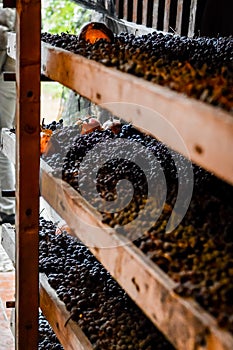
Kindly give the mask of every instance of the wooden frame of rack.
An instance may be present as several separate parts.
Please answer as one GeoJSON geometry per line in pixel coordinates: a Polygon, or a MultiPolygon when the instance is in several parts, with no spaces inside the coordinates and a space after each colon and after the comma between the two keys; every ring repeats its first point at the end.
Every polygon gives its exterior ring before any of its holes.
{"type": "MultiPolygon", "coordinates": [[[[89,60],[77,55],[43,44],[42,49],[42,60],[40,61],[39,26],[40,18],[40,1],[17,1],[17,77],[18,94],[17,103],[17,132],[16,137],[17,157],[17,217],[16,268],[17,274],[16,315],[16,341],[17,349],[36,349],[37,344],[38,272],[38,244],[39,184],[37,171],[39,167],[39,104],[40,62],[42,67],[42,72],[48,77],[63,84],[135,125],[140,129],[154,135],[176,150],[187,155],[187,149],[193,161],[203,166],[233,184],[232,170],[233,166],[231,151],[233,144],[233,120],[231,115],[219,109],[194,100],[177,93],[89,60]],[[30,32],[35,49],[31,50],[32,42],[24,40],[30,32]],[[31,30],[30,18],[36,18],[36,24],[31,30]],[[217,145],[216,139],[220,140],[217,145]]],[[[41,161],[41,194],[49,203],[67,222],[73,231],[91,250],[148,316],[178,349],[185,350],[204,349],[229,350],[233,348],[233,339],[230,334],[218,328],[214,319],[193,302],[179,297],[173,291],[175,284],[140,252],[128,242],[118,236],[114,230],[101,223],[101,218],[72,188],[61,180],[56,179],[50,174],[51,170],[41,161]],[[87,230],[87,225],[94,225],[95,236],[92,230],[87,230]],[[122,268],[122,264],[128,267],[126,271],[122,268]]],[[[14,136],[6,133],[5,146],[8,151],[8,156],[15,160],[13,143],[14,136]]],[[[44,282],[43,287],[45,304],[50,303],[53,298],[52,294],[46,292],[48,286],[44,282]]],[[[50,321],[56,332],[56,322],[54,317],[50,321]]]]}
{"type": "MultiPolygon", "coordinates": [[[[100,214],[93,209],[72,187],[60,179],[53,177],[52,169],[41,159],[41,195],[67,223],[72,230],[73,234],[79,238],[105,267],[150,319],[167,337],[178,350],[192,350],[197,349],[204,350],[230,350],[233,346],[233,337],[227,332],[219,328],[215,320],[194,301],[177,296],[173,291],[176,285],[166,274],[146,257],[131,243],[126,239],[118,235],[115,230],[102,223],[100,214]]],[[[3,150],[7,151],[14,148],[14,135],[7,130],[3,134],[3,150]]],[[[9,152],[9,157],[14,161],[14,152],[9,152]]],[[[40,306],[44,311],[43,299],[40,306]]],[[[54,327],[55,332],[59,338],[59,333],[54,327]]]]}
{"type": "Polygon", "coordinates": [[[40,40],[41,22],[41,2],[36,0],[18,0],[14,1],[4,0],[2,6],[16,8],[16,88],[17,92],[16,105],[16,220],[16,243],[15,247],[16,257],[16,303],[15,346],[17,350],[30,350],[37,349],[38,343],[38,306],[39,302],[38,283],[38,230],[39,208],[39,151],[40,129],[40,74],[41,52],[40,48],[41,44],[40,40]]]}

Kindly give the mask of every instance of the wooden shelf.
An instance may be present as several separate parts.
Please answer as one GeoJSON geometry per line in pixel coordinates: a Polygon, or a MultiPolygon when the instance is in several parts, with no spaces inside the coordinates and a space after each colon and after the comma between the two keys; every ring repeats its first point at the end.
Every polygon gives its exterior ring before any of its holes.
{"type": "Polygon", "coordinates": [[[186,156],[190,155],[192,161],[200,165],[233,185],[233,158],[231,152],[233,145],[233,116],[225,111],[171,90],[167,88],[146,81],[142,79],[119,71],[114,68],[109,68],[97,62],[55,47],[42,43],[42,73],[51,79],[59,82],[107,109],[116,115],[133,124],[140,129],[158,138],[175,150],[186,156]]]}
{"type": "MultiPolygon", "coordinates": [[[[52,169],[41,159],[41,195],[66,222],[71,229],[74,235],[78,237],[91,251],[125,290],[129,295],[151,320],[167,337],[174,345],[177,349],[184,350],[192,350],[196,349],[209,350],[231,350],[233,347],[233,339],[232,335],[218,327],[215,319],[202,309],[195,301],[177,296],[173,291],[176,285],[161,269],[152,262],[137,248],[133,244],[123,237],[118,235],[115,230],[102,223],[100,214],[93,209],[71,186],[60,179],[54,178],[51,173],[52,169]]],[[[3,136],[3,142],[7,139],[11,144],[15,136],[9,135],[5,138],[6,133],[4,131],[3,136]]]]}
{"type": "MultiPolygon", "coordinates": [[[[119,71],[114,68],[110,68],[94,61],[42,42],[41,66],[43,75],[70,88],[116,115],[133,124],[141,130],[156,137],[178,152],[187,156],[195,163],[200,165],[217,176],[233,185],[233,158],[231,154],[233,147],[233,115],[219,108],[215,107],[173,91],[168,88],[147,82],[143,79],[119,71]]],[[[8,47],[11,57],[15,57],[14,33],[10,35],[8,47]]]]}
{"type": "MultiPolygon", "coordinates": [[[[70,313],[66,309],[65,305],[58,297],[55,291],[49,284],[47,278],[45,274],[40,274],[40,307],[43,313],[47,320],[50,324],[59,340],[63,346],[67,350],[92,350],[93,348],[91,344],[80,328],[76,323],[71,320],[66,323],[70,316],[70,313]]],[[[11,225],[7,224],[3,225],[2,232],[2,238],[1,242],[3,247],[14,265],[15,267],[15,229],[11,225]]]]}
{"type": "Polygon", "coordinates": [[[80,328],[76,323],[71,320],[70,319],[66,325],[66,322],[70,316],[70,313],[66,310],[65,303],[61,302],[56,293],[50,286],[47,279],[46,275],[42,274],[40,276],[40,306],[43,313],[53,329],[59,340],[63,346],[65,350],[92,350],[93,348],[91,344],[80,328]]]}

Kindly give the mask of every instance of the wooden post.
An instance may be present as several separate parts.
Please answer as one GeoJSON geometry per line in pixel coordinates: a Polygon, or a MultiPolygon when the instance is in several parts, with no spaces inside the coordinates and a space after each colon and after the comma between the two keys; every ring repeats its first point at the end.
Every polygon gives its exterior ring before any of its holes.
{"type": "Polygon", "coordinates": [[[142,19],[142,24],[146,26],[147,24],[147,16],[148,4],[148,0],[144,0],[143,2],[143,6],[142,19]]]}
{"type": "Polygon", "coordinates": [[[40,127],[40,62],[41,58],[40,49],[41,17],[41,2],[37,0],[17,0],[16,5],[17,24],[16,33],[16,80],[17,86],[16,141],[16,339],[16,350],[33,350],[38,348],[38,307],[39,303],[38,274],[38,228],[39,206],[39,149],[40,127]]]}
{"type": "Polygon", "coordinates": [[[182,22],[183,6],[183,0],[178,0],[177,4],[177,8],[176,25],[176,33],[180,35],[181,35],[182,22]]]}
{"type": "Polygon", "coordinates": [[[152,27],[156,29],[157,29],[158,15],[159,2],[160,1],[156,0],[153,3],[153,7],[152,22],[152,27]]]}
{"type": "Polygon", "coordinates": [[[137,14],[138,0],[133,0],[133,12],[132,21],[135,23],[137,23],[137,14]]]}
{"type": "Polygon", "coordinates": [[[169,24],[170,14],[170,10],[171,0],[165,0],[165,4],[164,19],[164,31],[167,32],[169,31],[169,24]]]}
{"type": "Polygon", "coordinates": [[[191,0],[190,9],[190,16],[189,21],[188,36],[190,37],[194,36],[195,26],[196,15],[197,5],[197,0],[191,0]]]}

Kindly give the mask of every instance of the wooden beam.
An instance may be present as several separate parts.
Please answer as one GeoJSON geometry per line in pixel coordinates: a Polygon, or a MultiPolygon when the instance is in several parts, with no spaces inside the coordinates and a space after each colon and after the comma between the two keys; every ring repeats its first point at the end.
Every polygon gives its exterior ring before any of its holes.
{"type": "Polygon", "coordinates": [[[148,4],[148,0],[144,0],[143,3],[142,19],[142,24],[146,26],[147,26],[147,18],[148,4]]]}
{"type": "Polygon", "coordinates": [[[39,202],[39,158],[40,150],[39,146],[40,134],[40,46],[41,20],[41,2],[37,0],[18,0],[16,4],[17,25],[16,32],[16,61],[17,65],[16,74],[17,85],[16,142],[16,257],[16,350],[34,350],[38,348],[38,307],[39,303],[38,280],[38,236],[39,202]]]}
{"type": "Polygon", "coordinates": [[[155,0],[153,3],[153,7],[152,22],[152,27],[156,29],[157,29],[158,16],[159,0],[155,0]]]}
{"type": "Polygon", "coordinates": [[[166,32],[170,31],[169,30],[169,24],[170,14],[170,10],[171,0],[165,0],[165,4],[164,17],[164,23],[163,30],[166,32]]]}
{"type": "Polygon", "coordinates": [[[173,91],[168,88],[153,84],[137,77],[119,71],[113,68],[109,68],[99,63],[49,45],[43,44],[42,66],[43,72],[46,76],[63,84],[105,108],[114,114],[132,123],[140,129],[158,138],[175,150],[185,155],[189,154],[193,162],[202,166],[233,185],[233,159],[231,151],[233,147],[233,116],[223,110],[173,91]]]}
{"type": "Polygon", "coordinates": [[[182,22],[183,8],[183,0],[178,0],[177,5],[177,10],[176,23],[176,27],[175,29],[177,34],[181,35],[182,22]]]}
{"type": "Polygon", "coordinates": [[[197,0],[191,0],[190,11],[189,25],[188,30],[188,35],[189,37],[193,37],[194,36],[195,26],[196,15],[197,5],[197,0]]]}
{"type": "Polygon", "coordinates": [[[134,23],[137,23],[137,12],[138,4],[138,0],[133,0],[133,15],[132,19],[134,23]]]}
{"type": "Polygon", "coordinates": [[[115,232],[115,230],[106,225],[101,222],[101,215],[92,207],[70,186],[60,179],[54,178],[51,174],[51,169],[46,163],[42,161],[41,184],[42,195],[46,200],[67,223],[74,233],[92,252],[157,327],[164,333],[177,349],[184,350],[232,350],[233,346],[233,338],[231,334],[222,330],[217,326],[217,322],[195,302],[192,300],[179,297],[173,291],[176,285],[164,272],[129,241],[115,232]],[[200,343],[206,344],[201,348],[200,343]]]}
{"type": "Polygon", "coordinates": [[[56,334],[59,340],[63,346],[65,350],[94,350],[91,344],[80,328],[75,322],[71,320],[66,324],[66,321],[70,318],[70,313],[66,309],[65,305],[58,297],[55,291],[51,287],[48,282],[47,278],[45,274],[40,274],[40,306],[43,313],[46,318],[56,334]]]}

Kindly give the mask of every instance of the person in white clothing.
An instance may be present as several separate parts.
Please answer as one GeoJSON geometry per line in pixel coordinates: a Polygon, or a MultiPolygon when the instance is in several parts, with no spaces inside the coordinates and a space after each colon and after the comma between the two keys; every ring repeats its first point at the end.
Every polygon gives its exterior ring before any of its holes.
{"type": "MultiPolygon", "coordinates": [[[[7,33],[14,30],[15,22],[15,11],[8,8],[0,8],[0,137],[1,135],[2,128],[12,128],[14,125],[15,117],[16,95],[16,86],[15,82],[7,82],[3,80],[3,72],[15,72],[15,61],[7,55],[7,33]]],[[[8,159],[0,149],[0,225],[4,223],[9,223],[14,224],[15,220],[15,199],[13,198],[2,197],[2,190],[13,190],[15,187],[15,172],[13,164],[8,159]]]]}

